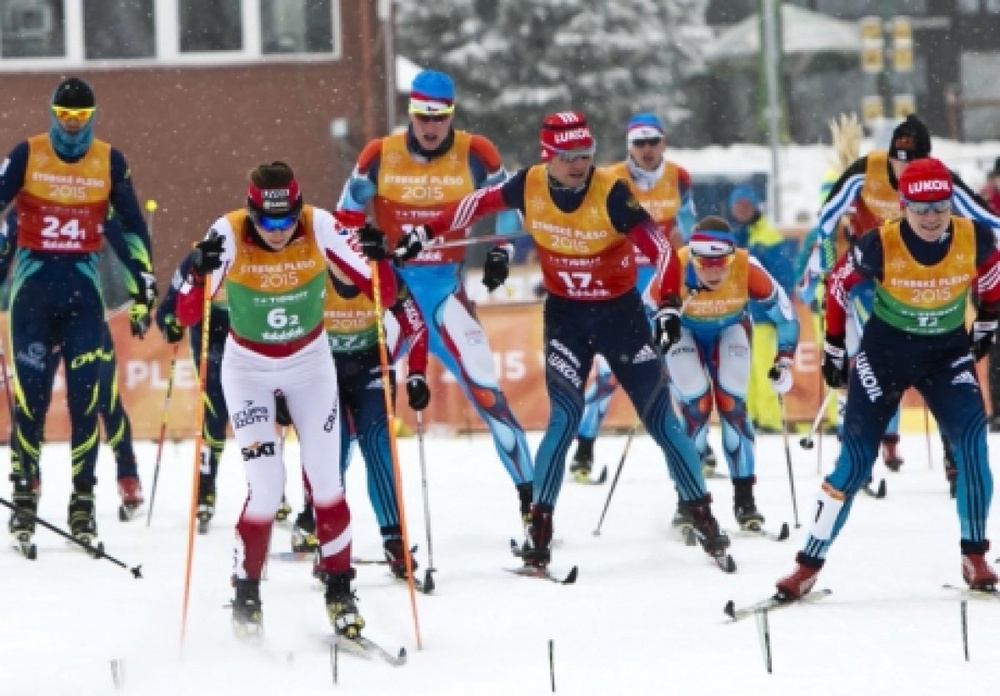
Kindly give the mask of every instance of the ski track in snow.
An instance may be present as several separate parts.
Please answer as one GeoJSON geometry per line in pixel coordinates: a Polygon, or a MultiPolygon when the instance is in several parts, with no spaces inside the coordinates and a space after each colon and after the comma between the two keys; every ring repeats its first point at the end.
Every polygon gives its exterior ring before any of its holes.
{"type": "MultiPolygon", "coordinates": [[[[565,484],[557,511],[553,570],[581,567],[577,585],[564,587],[502,572],[517,563],[508,552],[509,538],[521,536],[515,492],[487,436],[426,437],[437,593],[417,596],[423,650],[417,648],[408,591],[379,566],[359,566],[356,587],[367,635],[393,652],[405,645],[410,659],[401,669],[340,654],[337,687],[333,683],[322,594],[306,563],[271,562],[262,589],[266,634],[262,646],[243,645],[232,636],[228,610],[233,530],[246,491],[238,448],[230,440],[220,471],[218,511],[209,535],[195,537],[185,641],[180,640],[188,514],[194,465],[192,442],[166,444],[151,528],[144,515],[129,523],[118,522],[113,459],[103,446],[99,465],[98,524],[107,552],[131,566],[142,563],[142,581],[106,560],[94,561],[42,528],[36,534],[38,561],[30,562],[9,551],[0,554],[2,613],[0,683],[8,694],[246,694],[331,692],[358,694],[551,694],[547,643],[553,641],[558,694],[790,694],[984,693],[1000,679],[1000,602],[969,602],[970,663],[962,655],[958,599],[941,589],[943,583],[961,584],[957,518],[945,484],[937,438],[932,438],[934,469],[929,471],[924,434],[908,434],[901,444],[906,463],[898,475],[877,466],[876,475],[888,479],[889,497],[880,501],[860,496],[819,580],[834,593],[822,603],[775,612],[770,621],[774,674],[766,674],[753,620],[730,624],[721,610],[730,598],[740,607],[771,595],[774,580],[789,571],[808,527],[793,530],[788,542],[735,538],[731,550],[740,570],[725,576],[699,548],[685,547],[669,526],[676,499],[661,456],[647,435],[636,437],[599,537],[592,536],[610,486],[565,484]],[[111,676],[111,660],[125,661],[124,690],[116,691],[111,676]]],[[[758,442],[758,503],[772,530],[793,519],[781,437],[767,434],[758,442]]],[[[421,577],[428,559],[416,439],[399,440],[411,544],[417,543],[421,577]]],[[[54,443],[43,450],[44,489],[39,514],[63,527],[69,491],[68,446],[54,443]]],[[[380,557],[381,543],[366,494],[363,465],[357,456],[347,477],[357,557],[380,557]]],[[[816,453],[792,448],[802,521],[811,515],[818,482],[816,453]]],[[[730,482],[711,480],[716,513],[724,527],[734,528],[730,482]]],[[[297,446],[288,444],[288,493],[294,508],[302,505],[297,446]]],[[[596,463],[616,467],[625,437],[608,435],[598,441],[596,463]]],[[[137,443],[146,495],[150,493],[155,444],[137,443]]],[[[275,526],[273,549],[288,549],[289,529],[275,526]]],[[[836,454],[835,438],[826,436],[821,449],[828,467],[836,454]]],[[[533,450],[541,435],[531,433],[533,450]]],[[[989,526],[997,539],[996,517],[989,526]]]]}

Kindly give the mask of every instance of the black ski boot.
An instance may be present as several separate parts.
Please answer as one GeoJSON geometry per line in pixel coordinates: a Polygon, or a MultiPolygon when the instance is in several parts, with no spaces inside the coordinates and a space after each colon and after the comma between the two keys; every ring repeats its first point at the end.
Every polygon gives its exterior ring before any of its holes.
{"type": "Polygon", "coordinates": [[[710,445],[706,445],[706,450],[701,459],[702,469],[704,478],[720,478],[720,476],[717,472],[717,465],[718,461],[713,449],[712,449],[710,445]]]}
{"type": "Polygon", "coordinates": [[[293,511],[291,506],[288,503],[284,495],[282,497],[281,504],[275,514],[275,521],[281,523],[286,522],[293,511]]]}
{"type": "Polygon", "coordinates": [[[765,517],[756,508],[753,492],[753,487],[755,483],[755,476],[746,478],[733,478],[734,492],[734,511],[736,519],[742,530],[747,531],[761,531],[765,517]]]}
{"type": "Polygon", "coordinates": [[[328,617],[336,634],[351,639],[358,638],[365,625],[363,618],[358,614],[356,603],[357,598],[351,588],[351,582],[355,572],[352,570],[344,573],[333,574],[325,573],[324,580],[326,585],[325,600],[328,617]]]}
{"type": "Polygon", "coordinates": [[[679,500],[671,523],[673,528],[683,532],[686,529],[692,528],[694,524],[694,520],[690,504],[683,501],[679,500]]]}
{"type": "Polygon", "coordinates": [[[550,546],[553,534],[552,512],[540,509],[538,505],[533,505],[529,522],[525,529],[526,539],[522,548],[521,556],[525,565],[542,568],[546,567],[551,559],[551,551],[550,546]]]}
{"type": "Polygon", "coordinates": [[[697,539],[706,553],[713,557],[726,555],[725,554],[730,545],[730,539],[721,528],[711,512],[709,496],[703,500],[692,504],[691,510],[694,522],[694,528],[697,539]]]}
{"type": "MultiPolygon", "coordinates": [[[[23,555],[31,560],[35,559],[37,555],[37,550],[32,540],[35,529],[35,518],[12,512],[9,524],[9,531],[13,538],[14,545],[23,555]]],[[[34,490],[19,491],[15,488],[12,498],[15,507],[35,515],[37,513],[38,495],[34,490]]]]}
{"type": "Polygon", "coordinates": [[[95,513],[95,498],[92,492],[75,492],[71,496],[68,511],[68,522],[72,536],[89,544],[97,537],[97,529],[95,513]]]}
{"type": "Polygon", "coordinates": [[[260,580],[240,579],[234,578],[235,597],[232,603],[232,621],[234,633],[240,638],[256,637],[262,633],[263,629],[262,603],[260,597],[260,580]]]}
{"type": "Polygon", "coordinates": [[[216,494],[215,483],[209,476],[201,475],[199,479],[199,483],[198,504],[196,514],[198,522],[198,534],[206,534],[215,511],[216,494]]]}
{"type": "Polygon", "coordinates": [[[399,536],[385,539],[383,545],[385,557],[389,563],[392,574],[397,578],[406,581],[408,577],[406,569],[406,556],[403,554],[409,555],[412,571],[415,572],[418,567],[416,560],[408,551],[404,551],[403,542],[399,536]]]}
{"type": "Polygon", "coordinates": [[[593,452],[595,439],[579,436],[577,440],[577,447],[570,467],[570,471],[575,481],[583,483],[589,483],[594,459],[593,452]]]}
{"type": "Polygon", "coordinates": [[[314,514],[311,505],[307,505],[297,516],[292,529],[292,542],[291,540],[292,551],[297,553],[312,552],[316,551],[320,545],[316,533],[316,526],[314,514]]]}
{"type": "Polygon", "coordinates": [[[533,483],[529,482],[517,484],[516,488],[519,500],[519,508],[523,526],[527,526],[530,522],[533,494],[533,483]]]}

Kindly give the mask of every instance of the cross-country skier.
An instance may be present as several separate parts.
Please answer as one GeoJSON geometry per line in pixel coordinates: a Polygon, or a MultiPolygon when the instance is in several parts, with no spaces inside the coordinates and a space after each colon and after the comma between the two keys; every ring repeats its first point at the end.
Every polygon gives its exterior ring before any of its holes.
{"type": "Polygon", "coordinates": [[[987,453],[985,410],[974,363],[986,354],[994,341],[1000,312],[1000,255],[993,231],[985,224],[952,214],[955,190],[949,171],[937,158],[923,158],[911,164],[901,175],[897,186],[905,217],[858,237],[851,252],[839,261],[828,281],[823,375],[831,389],[849,383],[841,451],[834,471],[826,477],[819,492],[816,513],[794,571],[777,581],[778,599],[796,600],[812,589],[832,543],[845,523],[855,495],[869,478],[881,438],[906,389],[913,387],[922,395],[952,447],[957,469],[957,502],[963,577],[972,589],[993,589],[998,577],[987,561],[987,518],[992,496],[992,478],[987,453]],[[847,302],[852,288],[867,279],[875,282],[874,304],[853,367],[848,367],[845,344],[847,302]],[[965,313],[970,293],[978,292],[980,304],[971,334],[965,328],[965,313]]]}
{"type": "MultiPolygon", "coordinates": [[[[148,230],[132,185],[130,170],[121,152],[93,135],[98,106],[91,86],[75,76],[59,83],[49,103],[50,130],[17,144],[0,167],[0,211],[13,201],[17,216],[18,235],[10,314],[12,349],[16,385],[16,408],[12,438],[13,497],[15,505],[34,513],[37,509],[40,450],[47,407],[51,396],[50,361],[61,358],[66,366],[67,395],[71,424],[71,465],[73,486],[68,513],[71,534],[89,541],[97,535],[94,492],[99,439],[98,422],[102,360],[107,329],[97,267],[103,239],[124,235],[119,248],[125,248],[126,286],[134,301],[129,311],[133,336],[144,337],[149,327],[156,294],[148,230]],[[111,206],[122,227],[103,227],[111,206]]],[[[24,543],[30,543],[34,521],[14,513],[9,530],[24,543]]]]}

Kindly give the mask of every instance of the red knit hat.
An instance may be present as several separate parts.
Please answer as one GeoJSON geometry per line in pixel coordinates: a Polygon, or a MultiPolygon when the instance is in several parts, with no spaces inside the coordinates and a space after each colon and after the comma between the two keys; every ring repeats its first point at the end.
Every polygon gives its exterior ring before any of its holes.
{"type": "Polygon", "coordinates": [[[593,155],[596,149],[596,142],[590,130],[585,116],[579,112],[560,112],[545,116],[540,132],[541,152],[541,159],[547,162],[555,156],[564,153],[578,153],[582,155],[593,155]]]}
{"type": "Polygon", "coordinates": [[[938,159],[927,157],[910,163],[899,179],[899,193],[902,198],[908,201],[921,202],[932,202],[951,198],[953,191],[951,175],[946,166],[938,159]]]}

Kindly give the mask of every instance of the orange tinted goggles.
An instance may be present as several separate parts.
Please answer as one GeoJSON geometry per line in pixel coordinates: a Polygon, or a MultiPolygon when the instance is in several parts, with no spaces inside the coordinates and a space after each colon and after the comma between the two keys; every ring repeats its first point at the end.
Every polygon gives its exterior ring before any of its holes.
{"type": "Polygon", "coordinates": [[[96,110],[96,107],[78,108],[73,108],[57,106],[53,106],[52,110],[57,119],[61,121],[66,121],[75,120],[85,122],[90,120],[96,110]]]}
{"type": "Polygon", "coordinates": [[[692,255],[691,260],[695,267],[699,269],[721,269],[728,268],[733,262],[735,258],[735,254],[727,254],[722,256],[706,256],[692,255]]]}

